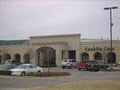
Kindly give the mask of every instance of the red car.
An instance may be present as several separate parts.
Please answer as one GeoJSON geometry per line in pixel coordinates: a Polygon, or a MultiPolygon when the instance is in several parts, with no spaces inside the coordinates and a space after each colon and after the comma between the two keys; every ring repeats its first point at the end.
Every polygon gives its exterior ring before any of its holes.
{"type": "Polygon", "coordinates": [[[83,62],[81,62],[77,63],[76,68],[77,66],[78,70],[84,69],[87,70],[88,63],[93,60],[83,60],[83,62]]]}

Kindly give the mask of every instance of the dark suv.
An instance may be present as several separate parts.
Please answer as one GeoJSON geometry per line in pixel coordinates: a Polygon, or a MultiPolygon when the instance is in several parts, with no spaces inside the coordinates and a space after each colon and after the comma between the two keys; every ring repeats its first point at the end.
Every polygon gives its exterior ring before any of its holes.
{"type": "Polygon", "coordinates": [[[9,64],[20,65],[21,64],[18,60],[14,60],[8,59],[10,60],[6,60],[5,63],[5,64],[9,64]]]}
{"type": "Polygon", "coordinates": [[[108,64],[101,60],[92,60],[92,61],[88,63],[87,70],[91,71],[92,70],[99,71],[103,69],[105,70],[109,67],[108,64]]]}

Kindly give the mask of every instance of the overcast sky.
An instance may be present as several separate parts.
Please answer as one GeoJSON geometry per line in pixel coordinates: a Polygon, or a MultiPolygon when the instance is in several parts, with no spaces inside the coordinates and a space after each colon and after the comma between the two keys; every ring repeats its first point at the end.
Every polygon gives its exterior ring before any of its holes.
{"type": "Polygon", "coordinates": [[[120,40],[120,0],[0,0],[0,40],[8,40],[25,39],[29,39],[30,36],[52,35],[61,34],[81,34],[81,38],[94,38],[99,39],[101,38],[106,39],[110,37],[110,30],[109,17],[110,15],[109,10],[104,10],[103,8],[105,7],[118,6],[118,9],[116,9],[112,10],[113,29],[113,39],[117,39],[118,37],[120,40]]]}

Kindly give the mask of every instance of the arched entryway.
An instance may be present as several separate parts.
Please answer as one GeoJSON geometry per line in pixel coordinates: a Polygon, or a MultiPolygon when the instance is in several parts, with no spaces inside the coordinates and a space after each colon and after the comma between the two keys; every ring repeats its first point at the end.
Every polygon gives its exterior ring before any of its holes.
{"type": "Polygon", "coordinates": [[[51,66],[57,65],[56,64],[56,54],[55,49],[54,49],[50,47],[42,47],[36,50],[37,56],[37,64],[40,66],[47,66],[49,62],[50,67],[51,66]],[[48,62],[48,60],[49,60],[49,61],[48,62]]]}
{"type": "Polygon", "coordinates": [[[116,63],[116,54],[113,52],[109,52],[107,56],[108,58],[108,63],[116,63]]]}
{"type": "Polygon", "coordinates": [[[81,54],[82,60],[82,61],[88,59],[89,59],[89,54],[85,52],[81,54]]]}
{"type": "Polygon", "coordinates": [[[11,59],[11,55],[10,54],[6,54],[5,56],[5,60],[11,59]]]}
{"type": "Polygon", "coordinates": [[[26,53],[24,56],[24,63],[30,63],[30,54],[26,53]]]}
{"type": "Polygon", "coordinates": [[[15,54],[14,57],[16,61],[17,59],[20,63],[21,58],[20,54],[15,54]]]}
{"type": "Polygon", "coordinates": [[[95,54],[94,52],[94,59],[97,60],[102,60],[102,54],[100,52],[96,52],[95,54]]]}

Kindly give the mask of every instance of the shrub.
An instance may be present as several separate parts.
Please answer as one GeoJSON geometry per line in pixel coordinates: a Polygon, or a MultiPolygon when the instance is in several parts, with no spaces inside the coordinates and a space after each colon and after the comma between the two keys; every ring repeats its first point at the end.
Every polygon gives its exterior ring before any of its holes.
{"type": "Polygon", "coordinates": [[[11,75],[11,71],[4,70],[0,70],[0,75],[11,75]]]}
{"type": "Polygon", "coordinates": [[[72,75],[68,72],[43,72],[39,74],[34,73],[30,73],[25,76],[33,76],[42,77],[46,77],[57,76],[61,76],[72,75]]]}

